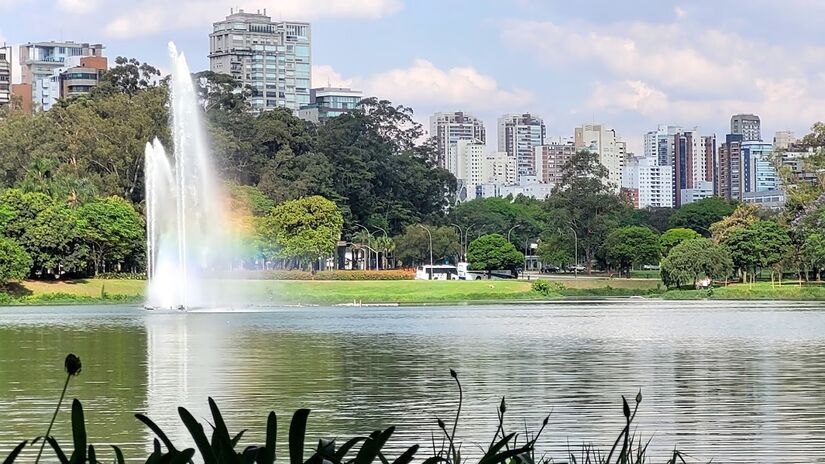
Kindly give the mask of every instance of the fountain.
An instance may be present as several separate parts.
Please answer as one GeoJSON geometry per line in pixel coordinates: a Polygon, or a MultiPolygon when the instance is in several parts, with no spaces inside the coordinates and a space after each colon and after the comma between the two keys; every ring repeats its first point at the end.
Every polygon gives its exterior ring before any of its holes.
{"type": "Polygon", "coordinates": [[[183,309],[213,305],[215,295],[204,282],[212,272],[227,269],[231,263],[231,252],[228,248],[229,226],[223,211],[223,198],[207,145],[196,92],[185,57],[170,42],[169,49],[172,65],[170,88],[171,119],[174,154],[172,163],[160,141],[156,139],[145,146],[145,185],[146,193],[148,294],[146,304],[147,308],[170,308],[183,309]]]}

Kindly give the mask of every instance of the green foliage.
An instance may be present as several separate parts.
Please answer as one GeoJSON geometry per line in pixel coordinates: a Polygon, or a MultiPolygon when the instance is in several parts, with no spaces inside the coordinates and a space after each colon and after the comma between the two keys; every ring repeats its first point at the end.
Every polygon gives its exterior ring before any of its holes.
{"type": "Polygon", "coordinates": [[[705,238],[698,238],[684,241],[675,246],[660,264],[662,279],[666,286],[678,288],[690,284],[695,286],[696,281],[704,277],[708,277],[712,279],[725,279],[731,274],[733,266],[731,258],[726,249],[705,238]]]}
{"type": "Polygon", "coordinates": [[[710,237],[710,225],[733,213],[735,209],[734,205],[720,198],[714,197],[708,197],[683,206],[674,212],[669,221],[670,228],[686,228],[694,230],[706,237],[710,237]]]}
{"type": "Polygon", "coordinates": [[[130,203],[119,197],[113,196],[96,200],[80,207],[77,214],[83,241],[88,247],[95,275],[99,271],[106,272],[108,263],[108,269],[116,269],[128,258],[134,255],[142,254],[145,234],[144,223],[141,217],[130,203]]]}
{"type": "Polygon", "coordinates": [[[523,243],[527,240],[537,237],[545,229],[546,221],[543,201],[520,195],[514,198],[510,196],[506,197],[480,198],[458,204],[451,213],[451,220],[463,228],[468,227],[472,235],[498,233],[506,236],[510,231],[510,238],[513,243],[523,243]]]}
{"type": "Polygon", "coordinates": [[[293,260],[304,266],[319,258],[330,255],[335,248],[337,241],[340,237],[343,224],[343,218],[335,203],[319,196],[313,196],[282,203],[273,209],[270,214],[260,219],[258,228],[265,255],[270,258],[293,260]]]}
{"type": "Polygon", "coordinates": [[[423,263],[429,264],[430,254],[430,236],[427,231],[432,235],[432,243],[433,259],[435,263],[448,261],[455,262],[455,258],[461,251],[458,235],[454,227],[438,227],[418,225],[411,225],[406,227],[403,234],[393,238],[395,246],[395,257],[400,260],[404,266],[411,267],[423,263]]]}
{"type": "Polygon", "coordinates": [[[603,252],[608,265],[626,273],[633,266],[640,266],[644,264],[656,264],[659,260],[661,247],[657,235],[648,228],[639,226],[628,226],[610,231],[602,246],[603,252]]]}
{"type": "Polygon", "coordinates": [[[25,278],[32,266],[32,260],[28,253],[13,240],[5,237],[0,236],[0,287],[4,286],[9,282],[15,280],[21,280],[25,278]]]}
{"type": "Polygon", "coordinates": [[[562,283],[558,282],[540,279],[534,281],[531,286],[532,290],[546,297],[557,296],[567,289],[562,283]]]}
{"type": "Polygon", "coordinates": [[[803,258],[807,267],[816,271],[818,278],[821,278],[821,270],[825,268],[825,233],[819,232],[814,232],[805,236],[802,248],[802,252],[803,258]]]}
{"type": "Polygon", "coordinates": [[[502,269],[508,269],[512,270],[523,264],[524,260],[524,255],[511,243],[503,236],[499,234],[484,235],[473,241],[469,245],[467,253],[467,258],[471,268],[475,270],[483,270],[490,271],[502,269]]]}
{"type": "Polygon", "coordinates": [[[735,266],[743,273],[743,277],[747,277],[747,273],[755,274],[758,268],[772,268],[780,264],[788,254],[791,248],[790,238],[786,230],[774,221],[759,220],[746,227],[741,226],[730,228],[721,244],[730,251],[729,252],[735,266]]]}
{"type": "Polygon", "coordinates": [[[564,268],[573,263],[575,259],[574,252],[574,242],[571,231],[561,230],[561,233],[550,233],[543,236],[539,243],[537,252],[542,263],[546,265],[555,265],[560,268],[564,268]]]}
{"type": "Polygon", "coordinates": [[[701,238],[703,236],[692,229],[682,228],[672,228],[663,233],[659,238],[659,243],[661,247],[663,256],[667,256],[673,247],[686,240],[701,238]]]}
{"type": "Polygon", "coordinates": [[[39,275],[49,275],[60,276],[65,273],[82,273],[87,267],[89,252],[89,247],[84,241],[84,232],[76,210],[71,210],[66,206],[58,204],[52,204],[38,214],[25,231],[20,239],[20,243],[31,256],[33,263],[33,273],[39,275]]]}
{"type": "Polygon", "coordinates": [[[755,204],[740,204],[731,214],[712,224],[710,228],[713,240],[717,243],[723,243],[731,232],[740,228],[746,228],[759,221],[759,206],[755,204]]]}
{"type": "Polygon", "coordinates": [[[597,154],[586,151],[582,151],[575,154],[563,168],[563,179],[554,189],[553,193],[545,202],[548,231],[559,229],[566,232],[571,227],[576,233],[581,256],[589,271],[596,254],[609,233],[618,226],[620,218],[626,213],[629,207],[624,199],[614,192],[607,182],[607,170],[601,165],[597,154]]]}

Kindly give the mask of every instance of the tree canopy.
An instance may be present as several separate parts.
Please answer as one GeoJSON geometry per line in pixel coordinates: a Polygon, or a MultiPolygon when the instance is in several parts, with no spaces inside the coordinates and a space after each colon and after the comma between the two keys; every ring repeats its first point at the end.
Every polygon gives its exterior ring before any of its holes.
{"type": "Polygon", "coordinates": [[[736,209],[734,205],[720,198],[714,197],[708,197],[683,206],[675,211],[669,220],[670,228],[686,228],[694,230],[706,237],[711,237],[710,226],[714,223],[731,214],[736,209]]]}
{"type": "Polygon", "coordinates": [[[647,227],[633,226],[628,226],[610,231],[602,246],[605,259],[608,265],[622,272],[628,272],[632,266],[640,266],[646,264],[658,264],[661,249],[657,235],[647,227]]]}
{"type": "Polygon", "coordinates": [[[467,256],[470,267],[475,270],[484,270],[488,271],[507,269],[514,270],[524,263],[524,255],[511,243],[503,236],[499,234],[488,234],[481,236],[469,244],[467,256]]]}
{"type": "Polygon", "coordinates": [[[659,243],[661,247],[663,256],[667,256],[671,249],[683,241],[702,237],[702,235],[692,229],[682,228],[672,228],[674,229],[669,229],[659,237],[659,243]]]}
{"type": "Polygon", "coordinates": [[[660,268],[663,282],[669,287],[676,288],[690,284],[694,286],[700,278],[708,277],[712,279],[726,279],[732,272],[733,264],[730,257],[722,247],[705,238],[697,238],[683,241],[674,247],[670,252],[661,262],[660,268]]]}

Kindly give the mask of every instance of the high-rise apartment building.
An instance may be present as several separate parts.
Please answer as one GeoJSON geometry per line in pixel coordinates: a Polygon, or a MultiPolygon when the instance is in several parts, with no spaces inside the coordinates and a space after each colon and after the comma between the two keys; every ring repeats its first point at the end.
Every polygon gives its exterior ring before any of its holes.
{"type": "Polygon", "coordinates": [[[461,187],[458,193],[458,201],[464,201],[474,199],[476,186],[486,182],[485,169],[485,156],[486,144],[477,139],[462,139],[457,142],[451,149],[449,164],[449,170],[457,179],[461,187]]]}
{"type": "Polygon", "coordinates": [[[759,141],[744,141],[741,134],[727,134],[726,143],[719,147],[719,181],[718,195],[729,200],[734,200],[758,203],[769,203],[762,198],[775,197],[782,189],[781,181],[773,162],[773,144],[759,141]]]}
{"type": "Polygon", "coordinates": [[[773,145],[775,150],[788,150],[793,144],[797,142],[797,139],[793,131],[787,130],[783,131],[777,131],[773,139],[773,145]]]}
{"type": "Polygon", "coordinates": [[[669,165],[660,165],[656,156],[632,156],[628,158],[627,164],[624,168],[622,178],[622,188],[628,193],[636,208],[659,207],[673,207],[674,203],[673,174],[673,167],[669,165]]]}
{"type": "Polygon", "coordinates": [[[476,140],[486,143],[486,132],[483,122],[479,119],[467,112],[458,111],[456,112],[441,112],[433,114],[430,118],[430,136],[435,137],[438,153],[438,166],[448,169],[448,159],[450,154],[450,150],[453,149],[459,140],[476,140]]]}
{"type": "Polygon", "coordinates": [[[535,175],[535,148],[544,144],[546,129],[543,119],[530,113],[522,114],[505,114],[498,119],[498,151],[507,153],[515,158],[519,177],[535,175]]]}
{"type": "MultiPolygon", "coordinates": [[[[42,90],[46,87],[50,87],[56,71],[67,66],[75,66],[81,57],[102,57],[104,48],[103,44],[76,43],[68,40],[68,42],[44,42],[28,43],[20,46],[19,58],[21,67],[21,75],[22,83],[31,85],[33,107],[35,111],[45,109],[42,90]],[[41,89],[40,100],[38,100],[37,88],[41,89]]],[[[48,100],[52,99],[51,93],[48,100]]],[[[60,98],[57,94],[54,98],[60,98]]]]}
{"type": "Polygon", "coordinates": [[[646,133],[644,139],[644,157],[655,157],[660,165],[670,165],[673,158],[674,144],[674,138],[677,133],[684,132],[680,126],[668,125],[659,125],[656,130],[652,131],[646,133]]]}
{"type": "Polygon", "coordinates": [[[33,96],[37,108],[45,111],[50,109],[59,99],[88,94],[99,84],[102,76],[108,68],[108,62],[106,57],[96,56],[88,57],[69,57],[64,62],[64,66],[54,69],[52,75],[48,78],[39,78],[32,87],[33,96]]]}
{"type": "Polygon", "coordinates": [[[354,90],[347,88],[324,87],[310,89],[310,101],[309,105],[302,106],[296,113],[299,118],[313,122],[317,124],[326,122],[329,119],[351,111],[357,108],[358,104],[363,98],[363,93],[358,90],[354,90]]]}
{"type": "Polygon", "coordinates": [[[742,176],[744,169],[742,157],[742,150],[743,136],[740,134],[727,134],[725,143],[721,144],[718,149],[718,158],[717,195],[727,200],[739,200],[743,197],[744,191],[744,184],[742,181],[742,176]]]}
{"type": "Polygon", "coordinates": [[[761,125],[759,116],[752,114],[736,114],[731,117],[730,126],[730,133],[736,135],[742,135],[744,141],[761,141],[761,125]]]}
{"type": "Polygon", "coordinates": [[[574,142],[576,150],[587,150],[598,154],[600,163],[608,170],[608,181],[617,193],[622,186],[621,176],[625,158],[626,145],[620,139],[615,130],[600,124],[585,124],[575,129],[574,136],[574,142]]]}
{"type": "Polygon", "coordinates": [[[678,207],[714,195],[714,182],[713,171],[715,147],[715,136],[701,136],[697,127],[692,130],[680,132],[674,136],[673,158],[669,164],[673,167],[673,190],[674,206],[678,207]]]}
{"type": "Polygon", "coordinates": [[[230,75],[244,85],[252,88],[253,94],[250,101],[253,111],[259,112],[283,106],[294,111],[310,103],[311,71],[311,33],[310,24],[305,22],[274,21],[265,13],[247,13],[241,9],[236,12],[232,11],[224,20],[213,23],[213,31],[209,37],[209,47],[210,71],[230,75]]]}
{"type": "Polygon", "coordinates": [[[556,184],[562,181],[563,175],[563,169],[566,163],[572,158],[576,151],[575,143],[571,140],[565,141],[552,142],[541,146],[535,147],[535,158],[536,171],[535,176],[539,182],[544,183],[556,184]]]}
{"type": "Polygon", "coordinates": [[[0,106],[4,106],[9,104],[11,100],[11,47],[2,46],[0,49],[0,106]]]}

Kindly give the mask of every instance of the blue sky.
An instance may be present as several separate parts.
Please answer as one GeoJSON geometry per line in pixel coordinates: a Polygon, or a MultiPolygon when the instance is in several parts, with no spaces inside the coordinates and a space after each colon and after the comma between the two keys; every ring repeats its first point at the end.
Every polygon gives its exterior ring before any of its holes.
{"type": "Polygon", "coordinates": [[[571,136],[576,125],[593,120],[615,127],[635,152],[641,149],[642,134],[660,124],[699,126],[704,133],[726,134],[731,113],[754,112],[763,119],[763,138],[770,139],[776,130],[791,129],[801,136],[821,117],[825,102],[825,43],[820,32],[825,0],[739,0],[687,2],[656,0],[623,1],[487,0],[237,0],[228,3],[218,0],[0,0],[0,39],[13,44],[30,41],[59,39],[105,43],[109,56],[126,55],[167,68],[166,42],[172,40],[187,54],[192,70],[206,69],[210,23],[225,16],[233,5],[253,10],[265,8],[274,18],[310,20],[313,27],[313,78],[316,85],[345,84],[414,108],[423,123],[433,111],[466,110],[486,120],[490,146],[495,144],[495,119],[504,112],[532,112],[544,116],[549,137],[571,136]]]}

